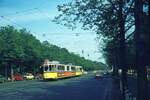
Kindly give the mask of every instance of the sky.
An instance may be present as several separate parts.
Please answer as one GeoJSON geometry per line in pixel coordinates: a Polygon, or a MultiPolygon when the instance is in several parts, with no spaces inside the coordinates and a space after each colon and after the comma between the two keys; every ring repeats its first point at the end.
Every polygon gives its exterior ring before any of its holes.
{"type": "Polygon", "coordinates": [[[34,36],[41,41],[45,41],[46,40],[50,42],[52,44],[54,44],[60,47],[68,49],[70,52],[74,52],[74,53],[91,60],[96,61],[104,62],[104,60],[101,53],[99,52],[98,51],[98,44],[96,40],[96,35],[94,32],[82,30],[81,27],[76,27],[78,28],[74,30],[68,29],[68,28],[61,25],[55,24],[57,23],[52,22],[53,18],[59,14],[56,7],[61,4],[68,2],[72,0],[0,0],[0,26],[11,25],[12,25],[19,29],[24,28],[25,28],[31,32],[34,36]]]}

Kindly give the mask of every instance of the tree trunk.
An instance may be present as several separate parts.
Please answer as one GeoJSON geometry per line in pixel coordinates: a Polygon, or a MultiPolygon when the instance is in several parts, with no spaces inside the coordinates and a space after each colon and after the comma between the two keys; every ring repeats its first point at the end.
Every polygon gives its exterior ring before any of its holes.
{"type": "Polygon", "coordinates": [[[113,75],[116,77],[118,77],[119,73],[118,75],[118,69],[117,58],[117,54],[115,50],[114,49],[114,53],[113,56],[114,54],[114,59],[113,64],[114,62],[113,67],[114,67],[113,70],[113,75]]]}
{"type": "Polygon", "coordinates": [[[11,81],[13,82],[14,80],[13,75],[14,77],[14,73],[13,68],[10,64],[11,77],[11,81]]]}
{"type": "Polygon", "coordinates": [[[119,36],[120,42],[120,61],[122,62],[120,62],[122,70],[121,81],[122,79],[122,94],[123,100],[127,99],[125,97],[125,90],[127,78],[126,71],[126,60],[125,45],[125,22],[123,16],[123,7],[124,5],[123,0],[120,0],[119,3],[119,15],[118,13],[119,17],[118,15],[119,19],[119,24],[120,32],[119,36]]]}
{"type": "Polygon", "coordinates": [[[5,69],[5,77],[8,78],[8,72],[7,68],[8,66],[6,64],[5,69]]]}
{"type": "Polygon", "coordinates": [[[143,9],[143,5],[142,0],[135,0],[135,32],[136,48],[136,63],[138,78],[137,76],[138,83],[137,87],[138,85],[137,90],[138,88],[137,100],[148,100],[148,88],[147,77],[147,73],[145,64],[143,62],[144,57],[145,59],[144,55],[141,54],[142,51],[143,53],[144,48],[142,48],[143,46],[144,45],[141,37],[142,33],[142,21],[143,23],[142,19],[143,9]]]}
{"type": "MultiPolygon", "coordinates": [[[[149,31],[149,51],[147,52],[150,52],[150,0],[148,0],[148,18],[149,22],[148,24],[149,26],[148,25],[149,31]]],[[[148,63],[150,66],[150,54],[148,57],[149,61],[148,59],[149,63],[148,63]]]]}
{"type": "Polygon", "coordinates": [[[150,0],[148,0],[148,10],[149,22],[150,24],[150,0]]]}

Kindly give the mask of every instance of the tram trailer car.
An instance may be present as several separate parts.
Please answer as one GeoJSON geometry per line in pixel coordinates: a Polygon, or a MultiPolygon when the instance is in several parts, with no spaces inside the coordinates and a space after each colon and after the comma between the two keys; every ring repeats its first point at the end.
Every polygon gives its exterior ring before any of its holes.
{"type": "Polygon", "coordinates": [[[47,60],[46,60],[42,66],[43,74],[43,78],[44,80],[53,79],[67,78],[68,77],[79,76],[83,74],[83,71],[82,66],[69,65],[61,64],[57,61],[53,61],[51,62],[47,60]]]}

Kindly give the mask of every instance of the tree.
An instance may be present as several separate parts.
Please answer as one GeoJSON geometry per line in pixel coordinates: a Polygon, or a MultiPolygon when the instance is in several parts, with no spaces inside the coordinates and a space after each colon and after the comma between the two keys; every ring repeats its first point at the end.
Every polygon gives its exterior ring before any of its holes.
{"type": "MultiPolygon", "coordinates": [[[[3,41],[1,45],[2,47],[2,49],[0,53],[1,57],[1,61],[4,62],[5,62],[6,73],[5,74],[7,77],[7,72],[11,72],[13,72],[12,69],[13,71],[12,65],[13,67],[13,63],[17,63],[18,59],[22,57],[23,55],[23,51],[20,45],[19,45],[21,41],[21,39],[20,39],[18,31],[13,28],[15,27],[9,26],[7,27],[1,27],[0,31],[0,35],[2,39],[2,41],[3,41]],[[7,69],[11,69],[9,70],[7,71],[7,69]]],[[[12,76],[13,73],[11,74],[11,78],[12,76]]]]}
{"type": "Polygon", "coordinates": [[[145,56],[144,51],[145,51],[143,47],[144,45],[145,47],[144,38],[143,40],[143,35],[144,35],[142,31],[143,20],[142,15],[143,17],[143,2],[140,0],[135,0],[135,32],[136,48],[136,64],[138,76],[138,98],[136,99],[141,100],[148,100],[148,89],[147,78],[147,74],[146,63],[143,63],[143,60],[142,60],[144,57],[145,56]]]}
{"type": "MultiPolygon", "coordinates": [[[[126,60],[125,41],[125,33],[127,33],[127,31],[129,35],[129,30],[131,29],[134,24],[133,23],[133,16],[131,16],[131,14],[133,6],[133,1],[131,0],[75,0],[67,4],[63,4],[61,7],[59,4],[58,9],[59,12],[60,10],[61,14],[56,17],[54,21],[60,24],[62,24],[70,28],[71,27],[75,28],[74,27],[75,24],[78,25],[78,23],[81,23],[83,28],[86,29],[91,29],[97,33],[98,34],[104,37],[106,41],[112,40],[112,41],[116,40],[117,41],[115,44],[115,45],[119,45],[119,47],[115,49],[113,49],[113,54],[117,56],[113,58],[110,60],[108,60],[112,62],[116,65],[119,65],[118,68],[114,67],[115,69],[122,68],[122,73],[123,93],[123,97],[127,78],[126,77],[127,66],[126,65],[126,60]],[[119,54],[120,55],[116,55],[116,51],[117,52],[120,51],[119,54]],[[117,58],[118,59],[117,57],[119,57],[120,60],[118,62],[117,58]],[[120,64],[115,64],[114,62],[118,63],[120,64]]],[[[110,57],[110,56],[105,53],[105,57],[106,55],[110,57]]]]}
{"type": "Polygon", "coordinates": [[[38,40],[29,32],[25,29],[18,30],[11,26],[0,27],[0,53],[0,74],[4,74],[5,73],[1,73],[2,72],[6,71],[6,76],[10,77],[10,73],[20,73],[22,74],[26,72],[37,73],[39,68],[45,59],[61,61],[59,62],[66,64],[71,63],[74,65],[80,65],[84,67],[84,70],[93,70],[104,69],[104,67],[105,65],[99,62],[94,62],[90,60],[85,59],[84,57],[80,57],[80,56],[73,53],[70,53],[67,49],[58,47],[58,46],[51,44],[47,41],[45,41],[42,43],[38,40]],[[13,68],[13,72],[12,70],[9,70],[13,68]]]}

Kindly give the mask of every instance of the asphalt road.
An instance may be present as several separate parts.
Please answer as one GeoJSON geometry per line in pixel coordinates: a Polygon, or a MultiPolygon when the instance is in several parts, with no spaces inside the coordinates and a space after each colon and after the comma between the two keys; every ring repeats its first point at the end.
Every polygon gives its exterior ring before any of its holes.
{"type": "Polygon", "coordinates": [[[119,96],[119,93],[115,84],[111,84],[113,83],[113,80],[108,76],[107,76],[104,78],[99,79],[95,79],[93,75],[89,74],[91,75],[85,75],[83,76],[66,79],[54,81],[42,81],[34,80],[24,81],[12,82],[1,84],[0,85],[0,100],[121,100],[119,96]]]}

